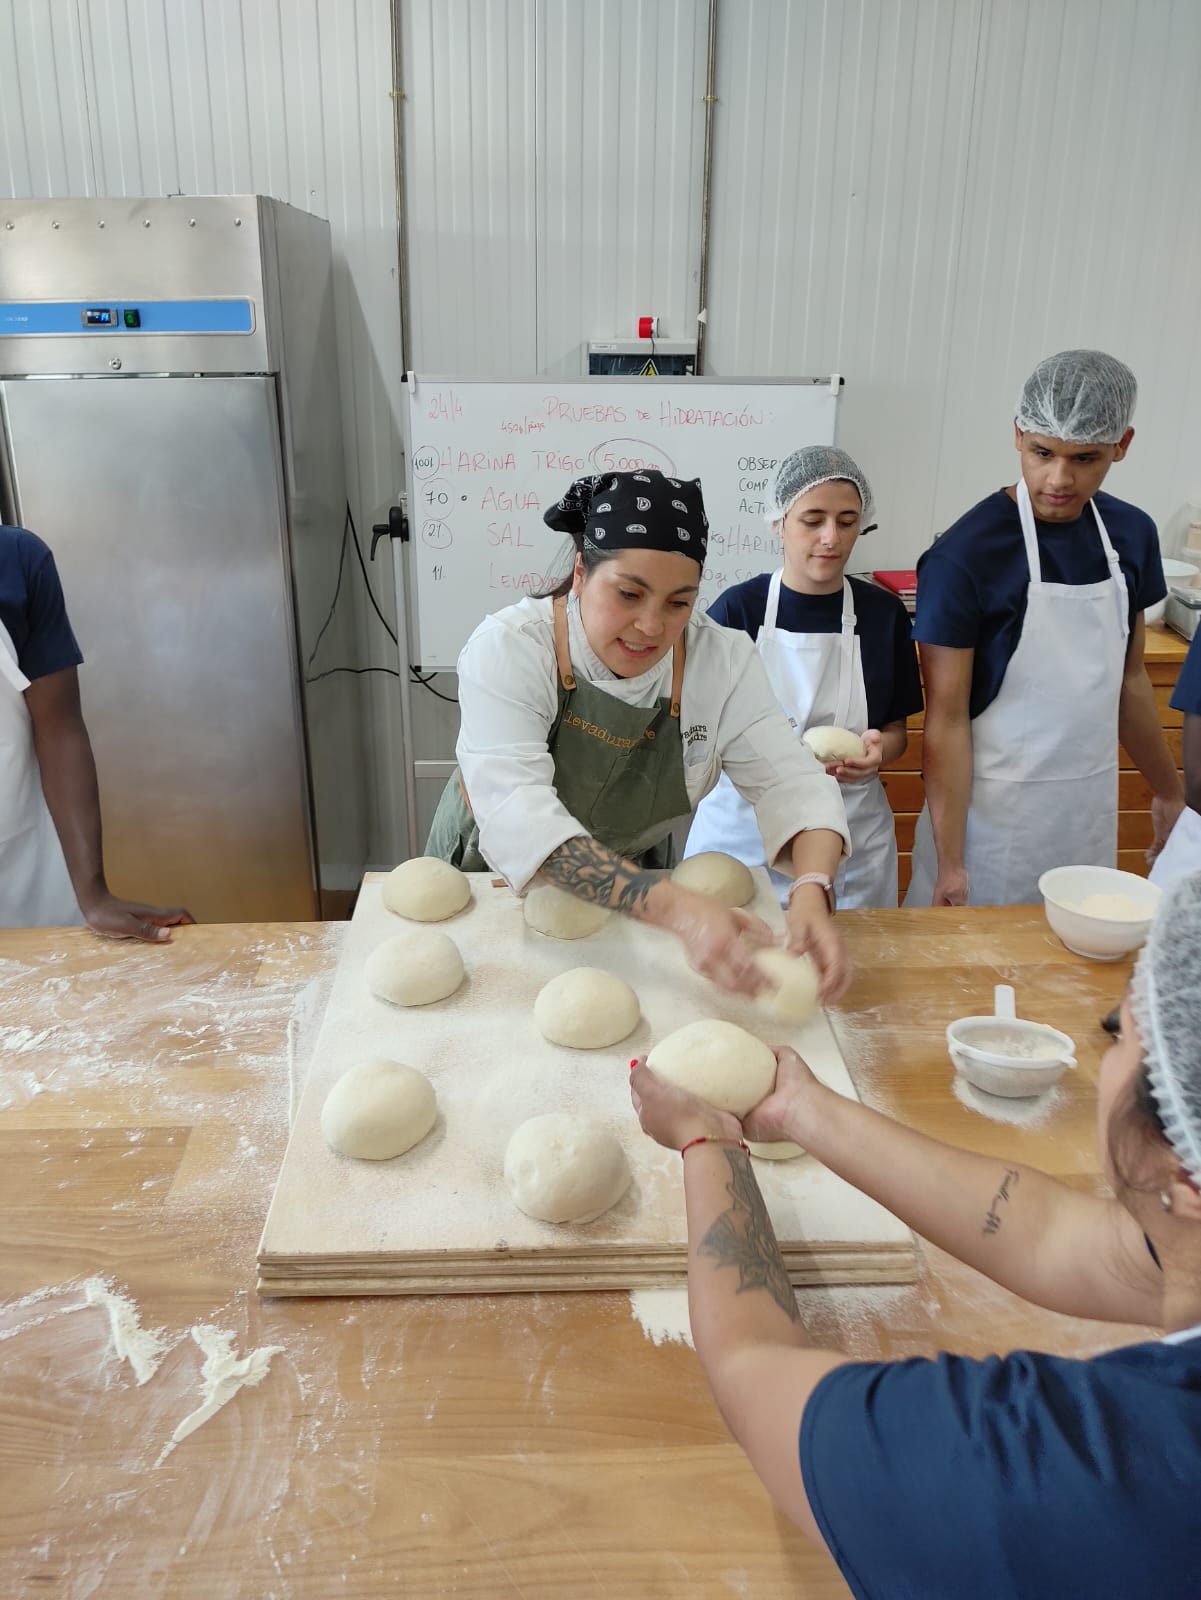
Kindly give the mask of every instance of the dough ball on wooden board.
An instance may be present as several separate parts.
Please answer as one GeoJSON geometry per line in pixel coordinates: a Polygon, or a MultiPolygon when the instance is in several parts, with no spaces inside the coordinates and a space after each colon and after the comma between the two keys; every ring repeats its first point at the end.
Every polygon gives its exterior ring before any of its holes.
{"type": "Polygon", "coordinates": [[[775,1016],[792,1023],[804,1023],[817,1013],[820,983],[816,969],[808,956],[796,956],[780,948],[766,947],[755,951],[752,961],[771,981],[774,987],[760,994],[759,1001],[775,1016]]]}
{"type": "Polygon", "coordinates": [[[788,1160],[805,1154],[804,1148],[789,1141],[757,1142],[747,1140],[751,1155],[760,1159],[775,1160],[788,1160]]]}
{"type": "Polygon", "coordinates": [[[767,1094],[774,1084],[777,1065],[774,1053],[766,1044],[736,1025],[722,1020],[704,1019],[686,1025],[663,1038],[647,1055],[647,1065],[657,1077],[703,1098],[716,1107],[743,1116],[767,1094]]]}
{"type": "Polygon", "coordinates": [[[400,1155],[422,1140],[434,1125],[436,1114],[436,1095],[428,1079],[414,1067],[378,1057],[361,1063],[345,1071],[333,1085],[323,1105],[320,1120],[322,1135],[335,1152],[362,1160],[388,1160],[400,1155]]]}
{"type": "Polygon", "coordinates": [[[753,876],[744,863],[722,852],[702,852],[684,859],[671,873],[672,880],[681,886],[716,900],[731,908],[744,906],[753,898],[755,887],[753,876]]]}
{"type": "Polygon", "coordinates": [[[522,902],[525,924],[538,933],[557,939],[572,940],[587,937],[600,929],[610,917],[609,909],[588,902],[552,886],[539,886],[529,891],[522,902]]]}
{"type": "Polygon", "coordinates": [[[802,736],[803,741],[823,763],[833,763],[851,759],[862,759],[867,752],[860,736],[846,729],[837,727],[815,727],[806,730],[802,736]]]}
{"type": "Polygon", "coordinates": [[[617,1203],[625,1193],[632,1176],[621,1142],[609,1130],[580,1116],[559,1112],[538,1115],[520,1124],[509,1141],[504,1158],[504,1177],[515,1205],[527,1215],[551,1223],[584,1223],[594,1220],[617,1203]]]}
{"type": "Polygon", "coordinates": [[[640,1006],[637,995],[623,980],[600,968],[578,967],[558,975],[543,986],[534,1003],[534,1018],[541,1032],[550,1042],[579,1049],[597,1049],[616,1043],[632,1032],[639,1022],[640,1006]]]}
{"type": "Polygon", "coordinates": [[[467,905],[471,897],[470,885],[466,876],[456,868],[438,858],[422,856],[413,858],[400,864],[384,880],[382,886],[382,902],[390,911],[412,920],[427,922],[446,920],[467,905]]]}
{"type": "Polygon", "coordinates": [[[420,929],[403,932],[389,938],[371,952],[364,965],[364,976],[371,993],[378,998],[400,1006],[419,1006],[442,1000],[455,992],[463,980],[464,965],[458,948],[450,936],[432,929],[420,929]]]}

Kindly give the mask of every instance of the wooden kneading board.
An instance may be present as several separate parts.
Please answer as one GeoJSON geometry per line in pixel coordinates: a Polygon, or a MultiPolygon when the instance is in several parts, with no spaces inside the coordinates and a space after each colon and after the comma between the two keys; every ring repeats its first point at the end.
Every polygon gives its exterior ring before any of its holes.
{"type": "MultiPolygon", "coordinates": [[[[429,1007],[397,1008],[372,997],[362,975],[367,954],[391,935],[416,926],[383,907],[379,874],[365,880],[344,947],[260,1244],[258,1291],[268,1296],[462,1293],[676,1286],[686,1279],[686,1233],[680,1158],[643,1135],[629,1101],[628,1062],[678,1026],[703,1017],[724,1017],[771,1043],[791,1043],[825,1082],[853,1099],[858,1097],[824,1014],[802,1027],[780,1024],[756,1003],[723,993],[691,971],[675,938],[616,915],[589,939],[562,942],[534,933],[524,923],[521,902],[489,874],[471,874],[472,901],[460,914],[435,926],[456,940],[468,974],[456,994],[429,1007]],[[616,1132],[629,1158],[634,1179],[622,1202],[588,1225],[563,1227],[528,1218],[513,1205],[502,1176],[506,1142],[521,1121],[552,1109],[589,1114],[616,1132]],[[383,1163],[336,1156],[324,1143],[318,1122],[324,1098],[344,1070],[374,1055],[404,1061],[427,1073],[438,1095],[438,1117],[431,1134],[405,1155],[383,1163]],[[627,980],[639,995],[642,1017],[633,1034],[611,1048],[584,1052],[549,1044],[533,1022],[533,999],[551,976],[578,966],[599,966],[627,980]]],[[[756,1170],[793,1283],[902,1283],[916,1277],[914,1238],[899,1220],[806,1155],[786,1162],[755,1160],[756,1170]]],[[[775,928],[783,919],[765,873],[759,872],[753,909],[775,928]]]]}

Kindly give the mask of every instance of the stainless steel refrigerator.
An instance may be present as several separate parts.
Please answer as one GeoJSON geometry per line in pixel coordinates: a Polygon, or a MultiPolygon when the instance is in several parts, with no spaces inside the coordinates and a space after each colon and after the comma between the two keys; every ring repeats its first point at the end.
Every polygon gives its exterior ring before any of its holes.
{"type": "Polygon", "coordinates": [[[254,197],[0,201],[0,518],[34,530],[53,550],[82,654],[81,690],[99,773],[107,873],[115,893],[185,905],[204,921],[276,920],[319,916],[322,893],[354,888],[367,858],[359,679],[338,669],[355,661],[347,584],[330,619],[344,547],[345,495],[328,223],[280,203],[254,197]]]}

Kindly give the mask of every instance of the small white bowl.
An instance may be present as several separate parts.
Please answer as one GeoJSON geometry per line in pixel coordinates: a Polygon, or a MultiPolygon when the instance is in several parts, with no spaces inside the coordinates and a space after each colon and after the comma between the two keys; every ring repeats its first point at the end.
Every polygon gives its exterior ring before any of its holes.
{"type": "Polygon", "coordinates": [[[1174,585],[1188,587],[1196,586],[1201,574],[1201,568],[1189,562],[1165,557],[1161,560],[1165,579],[1169,586],[1174,585]]]}
{"type": "Polygon", "coordinates": [[[1143,877],[1116,869],[1081,865],[1058,867],[1043,873],[1038,882],[1048,923],[1069,951],[1097,961],[1115,961],[1143,945],[1161,897],[1161,890],[1143,877]],[[1091,894],[1123,894],[1145,908],[1145,914],[1127,921],[1086,914],[1076,907],[1091,894]]]}

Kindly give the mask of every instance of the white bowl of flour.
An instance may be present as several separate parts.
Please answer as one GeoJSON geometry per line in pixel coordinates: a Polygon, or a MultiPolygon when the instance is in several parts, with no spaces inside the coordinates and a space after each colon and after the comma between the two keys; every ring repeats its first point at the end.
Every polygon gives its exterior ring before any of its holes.
{"type": "Polygon", "coordinates": [[[1038,883],[1048,923],[1068,949],[1091,960],[1116,961],[1143,944],[1162,895],[1159,888],[1138,875],[1115,869],[1084,865],[1056,867],[1042,874],[1038,883]]]}

